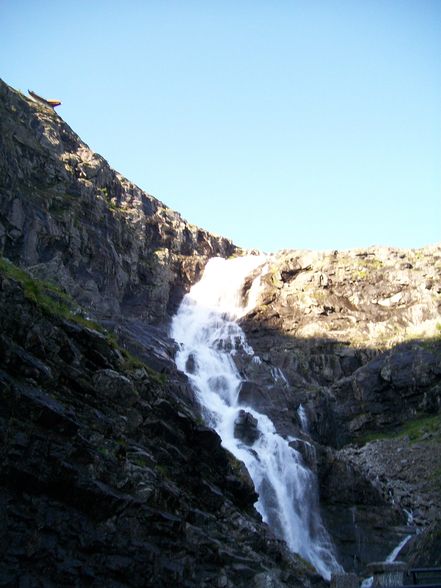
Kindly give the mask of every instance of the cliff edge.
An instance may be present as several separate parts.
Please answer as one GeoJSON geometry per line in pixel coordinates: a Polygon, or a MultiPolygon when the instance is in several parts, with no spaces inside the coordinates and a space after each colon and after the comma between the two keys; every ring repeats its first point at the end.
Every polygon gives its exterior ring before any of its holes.
{"type": "Polygon", "coordinates": [[[209,257],[231,255],[237,248],[227,239],[216,236],[187,222],[157,199],[144,192],[110,167],[104,158],[90,150],[53,109],[27,98],[0,81],[0,251],[3,256],[28,269],[37,277],[56,281],[80,303],[100,318],[135,317],[150,323],[163,323],[175,310],[185,291],[197,277],[209,257]]]}

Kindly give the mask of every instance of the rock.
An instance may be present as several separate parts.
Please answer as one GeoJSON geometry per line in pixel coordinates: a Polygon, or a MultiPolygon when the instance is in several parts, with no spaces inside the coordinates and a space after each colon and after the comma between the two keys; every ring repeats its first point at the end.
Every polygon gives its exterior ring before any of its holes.
{"type": "MultiPolygon", "coordinates": [[[[169,321],[186,291],[198,279],[209,257],[242,253],[230,241],[197,228],[109,167],[102,157],[92,152],[54,111],[32,102],[0,81],[0,253],[31,272],[25,279],[0,271],[0,359],[2,467],[0,473],[0,517],[6,566],[2,574],[10,584],[96,585],[245,586],[320,585],[321,581],[269,534],[253,507],[257,498],[248,475],[222,447],[217,432],[200,424],[199,407],[186,377],[178,372],[173,360],[178,346],[167,337],[169,321]],[[112,338],[85,318],[89,315],[114,332],[112,338]],[[57,284],[61,291],[34,281],[31,276],[57,284]]],[[[403,533],[403,509],[413,512],[414,524],[436,529],[429,537],[427,553],[435,554],[437,523],[440,511],[438,478],[425,473],[439,471],[440,438],[435,426],[415,439],[404,436],[402,428],[426,415],[438,415],[441,406],[440,321],[441,247],[437,245],[413,250],[378,247],[342,252],[283,251],[269,257],[256,307],[240,320],[256,355],[238,349],[234,358],[243,381],[238,399],[267,416],[318,474],[324,517],[347,570],[359,569],[369,560],[383,560],[403,533]],[[308,414],[308,429],[303,431],[296,411],[301,403],[308,414]],[[367,436],[402,435],[366,443],[367,436]]],[[[260,435],[252,412],[241,411],[234,432],[245,444],[253,445],[260,435]]],[[[248,291],[255,275],[248,277],[242,295],[248,291]]],[[[191,372],[198,370],[191,357],[186,368],[191,372]]]]}
{"type": "MultiPolygon", "coordinates": [[[[420,567],[428,567],[441,566],[441,520],[436,520],[431,523],[422,533],[415,536],[408,545],[407,551],[408,555],[409,567],[419,568],[420,567]]],[[[427,574],[423,580],[428,581],[427,574]]],[[[434,580],[430,579],[431,583],[434,580]]],[[[438,580],[439,582],[439,573],[438,580]]]]}
{"type": "Polygon", "coordinates": [[[403,533],[401,527],[405,525],[405,517],[398,507],[391,507],[387,497],[377,485],[374,476],[367,477],[363,469],[359,467],[357,460],[351,461],[345,457],[344,452],[335,452],[331,449],[320,448],[318,452],[318,473],[322,513],[327,526],[335,542],[339,559],[345,570],[351,569],[357,573],[362,572],[368,563],[383,559],[390,553],[403,537],[403,533]]]}
{"type": "Polygon", "coordinates": [[[124,403],[130,406],[136,402],[138,398],[138,396],[132,383],[128,378],[113,370],[109,369],[104,369],[96,372],[93,377],[93,383],[96,388],[99,395],[112,401],[124,400],[124,403]]]}
{"type": "Polygon", "coordinates": [[[257,440],[260,436],[260,432],[258,428],[258,422],[256,418],[250,413],[242,409],[241,409],[238,414],[234,422],[234,436],[242,441],[248,445],[253,445],[257,440]]]}
{"type": "MultiPolygon", "coordinates": [[[[401,539],[405,510],[412,510],[418,526],[426,526],[441,510],[434,492],[434,483],[429,482],[418,465],[418,450],[401,438],[393,442],[411,456],[402,462],[380,442],[363,446],[366,437],[394,433],[417,417],[440,413],[440,342],[436,324],[440,322],[439,302],[432,294],[434,286],[427,288],[428,283],[441,284],[441,246],[435,245],[417,251],[373,247],[363,251],[331,252],[282,251],[272,256],[256,307],[240,321],[249,342],[261,362],[245,368],[239,354],[235,361],[247,379],[240,391],[240,400],[270,417],[279,433],[297,440],[291,444],[304,455],[305,443],[315,442],[322,511],[346,571],[359,570],[370,561],[384,559],[401,539]],[[295,408],[300,404],[308,409],[310,437],[301,438],[295,408]],[[282,370],[289,386],[283,388],[271,386],[269,374],[276,367],[282,370]],[[353,442],[363,445],[361,452],[333,453],[333,448],[342,448],[353,442]],[[319,448],[330,445],[329,452],[319,448]]],[[[426,432],[421,462],[427,471],[438,471],[439,435],[434,440],[426,432]]],[[[305,453],[306,463],[313,463],[305,453]]]]}
{"type": "Polygon", "coordinates": [[[237,248],[228,240],[211,234],[188,223],[158,200],[142,191],[112,169],[102,157],[92,152],[57,114],[30,101],[0,80],[0,106],[2,141],[0,155],[0,168],[2,180],[2,196],[0,202],[0,253],[22,266],[32,267],[37,277],[60,284],[79,302],[103,318],[141,318],[151,323],[164,323],[176,309],[183,295],[200,273],[208,258],[213,255],[230,256],[237,248]]]}
{"type": "Polygon", "coordinates": [[[211,429],[197,423],[193,404],[181,393],[182,379],[170,369],[167,383],[141,364],[130,365],[110,338],[82,324],[50,312],[35,299],[27,298],[22,284],[10,277],[6,278],[0,264],[0,329],[6,346],[0,352],[0,388],[3,394],[0,421],[2,460],[0,471],[0,519],[2,558],[2,581],[12,585],[48,585],[163,586],[249,586],[269,569],[281,586],[300,585],[310,587],[310,578],[316,577],[300,559],[287,553],[283,545],[275,541],[253,506],[257,498],[245,468],[222,448],[219,436],[211,429]],[[21,371],[20,365],[32,367],[31,372],[21,371]]]}

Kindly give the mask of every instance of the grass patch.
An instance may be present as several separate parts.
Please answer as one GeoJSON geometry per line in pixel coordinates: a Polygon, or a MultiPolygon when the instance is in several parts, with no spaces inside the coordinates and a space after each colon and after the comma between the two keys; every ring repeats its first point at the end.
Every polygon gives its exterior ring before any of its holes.
{"type": "Polygon", "coordinates": [[[57,286],[49,282],[33,278],[29,273],[18,267],[8,260],[4,258],[0,258],[0,272],[6,276],[18,282],[22,285],[25,297],[39,306],[46,312],[50,314],[62,315],[71,312],[70,306],[74,305],[71,298],[57,286]]]}
{"type": "Polygon", "coordinates": [[[124,359],[123,367],[128,371],[138,369],[142,369],[146,370],[150,378],[156,383],[161,386],[165,384],[166,380],[166,376],[156,371],[150,367],[145,363],[126,349],[121,347],[116,343],[116,349],[117,347],[122,354],[124,359]]]}
{"type": "Polygon", "coordinates": [[[159,472],[160,476],[164,479],[168,479],[170,478],[170,474],[169,469],[166,465],[162,464],[157,464],[156,467],[156,471],[159,472]]]}
{"type": "Polygon", "coordinates": [[[381,432],[368,432],[359,439],[362,444],[372,441],[403,438],[407,436],[412,443],[424,441],[441,441],[441,414],[419,418],[409,421],[399,428],[393,431],[381,432]]]}
{"type": "Polygon", "coordinates": [[[73,321],[91,329],[104,331],[97,323],[86,318],[79,313],[80,308],[72,298],[53,283],[33,278],[29,273],[14,264],[1,256],[0,261],[0,272],[8,278],[15,280],[22,285],[25,298],[40,308],[45,314],[73,321]]]}
{"type": "Polygon", "coordinates": [[[123,210],[120,206],[117,205],[116,200],[115,198],[111,196],[110,192],[108,187],[100,187],[102,188],[98,188],[98,192],[102,198],[103,198],[107,205],[109,209],[110,210],[114,212],[119,212],[123,210]]]}
{"type": "Polygon", "coordinates": [[[364,280],[366,279],[368,275],[368,271],[365,269],[361,269],[357,270],[354,270],[352,273],[352,279],[355,280],[364,280]]]}
{"type": "Polygon", "coordinates": [[[160,385],[166,384],[166,376],[155,371],[126,349],[120,346],[115,334],[106,330],[98,323],[83,316],[77,303],[67,294],[54,284],[34,278],[27,272],[1,256],[0,259],[0,273],[7,277],[21,284],[25,298],[42,310],[47,315],[71,321],[85,327],[99,332],[104,335],[109,346],[119,351],[124,358],[123,367],[128,371],[141,368],[146,370],[151,380],[160,385]]]}
{"type": "MultiPolygon", "coordinates": [[[[431,481],[435,484],[435,486],[441,489],[441,468],[438,468],[434,470],[430,477],[431,481]]],[[[441,536],[441,531],[440,534],[441,536]]]]}
{"type": "Polygon", "coordinates": [[[427,434],[431,435],[431,439],[441,440],[441,415],[433,415],[435,416],[430,416],[406,423],[404,427],[404,435],[408,435],[411,441],[415,442],[417,441],[421,441],[423,437],[427,434]]]}

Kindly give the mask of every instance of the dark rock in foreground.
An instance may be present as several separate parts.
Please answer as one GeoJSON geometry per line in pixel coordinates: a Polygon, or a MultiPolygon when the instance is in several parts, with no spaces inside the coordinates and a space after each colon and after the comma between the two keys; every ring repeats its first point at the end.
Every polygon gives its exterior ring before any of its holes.
{"type": "Polygon", "coordinates": [[[115,345],[104,333],[51,312],[31,296],[28,287],[1,272],[0,277],[0,386],[1,394],[0,417],[1,454],[0,485],[2,586],[183,586],[188,587],[217,586],[233,587],[270,585],[275,586],[320,585],[322,581],[300,559],[288,553],[282,543],[274,539],[252,506],[257,498],[244,467],[222,448],[216,432],[199,424],[185,382],[171,365],[166,380],[115,345]]]}

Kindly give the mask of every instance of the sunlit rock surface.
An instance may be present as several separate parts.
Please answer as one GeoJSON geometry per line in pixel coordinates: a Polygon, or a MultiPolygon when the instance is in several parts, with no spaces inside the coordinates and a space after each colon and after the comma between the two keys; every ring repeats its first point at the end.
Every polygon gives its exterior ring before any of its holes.
{"type": "Polygon", "coordinates": [[[183,220],[181,216],[110,168],[104,158],[92,151],[52,109],[31,101],[9,87],[0,80],[0,178],[1,182],[0,221],[0,249],[3,255],[28,268],[38,277],[54,280],[63,286],[82,304],[91,308],[101,317],[129,316],[159,323],[175,310],[184,293],[197,277],[208,258],[215,255],[228,256],[236,249],[228,239],[215,236],[183,220]]]}

